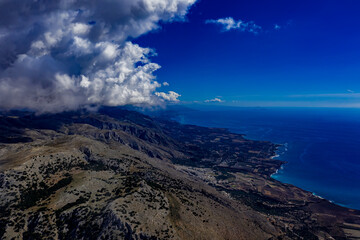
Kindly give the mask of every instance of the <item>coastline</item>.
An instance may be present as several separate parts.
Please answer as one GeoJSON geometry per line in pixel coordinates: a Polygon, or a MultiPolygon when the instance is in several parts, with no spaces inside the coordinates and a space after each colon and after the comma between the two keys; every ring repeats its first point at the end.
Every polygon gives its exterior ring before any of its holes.
{"type": "MultiPolygon", "coordinates": [[[[227,124],[227,122],[222,122],[217,121],[213,124],[207,124],[205,120],[200,121],[197,118],[196,121],[191,121],[192,117],[182,117],[182,124],[189,124],[198,126],[207,127],[227,129],[229,132],[238,134],[244,136],[245,139],[253,141],[269,141],[277,147],[275,151],[269,151],[269,159],[281,161],[282,163],[278,168],[274,169],[274,172],[270,174],[271,178],[285,184],[290,184],[311,193],[313,192],[317,193],[316,189],[309,189],[303,186],[300,186],[294,183],[287,181],[283,181],[279,180],[283,175],[283,171],[286,171],[286,166],[290,162],[283,158],[285,154],[288,158],[290,154],[293,155],[293,153],[287,154],[288,151],[292,149],[289,145],[289,140],[291,145],[292,140],[280,139],[284,141],[282,143],[278,143],[269,137],[264,136],[258,132],[255,132],[255,134],[252,134],[246,130],[247,128],[243,129],[227,124]]],[[[339,203],[338,201],[332,200],[327,200],[332,203],[336,203],[337,205],[352,209],[360,209],[353,206],[346,204],[339,203]]],[[[321,197],[325,199],[327,197],[321,197]]]]}
{"type": "Polygon", "coordinates": [[[274,159],[283,162],[279,168],[272,174],[269,176],[273,179],[283,184],[288,184],[301,189],[302,190],[310,193],[315,197],[319,199],[324,200],[332,204],[334,204],[338,206],[346,208],[351,210],[360,211],[360,209],[354,208],[345,204],[340,203],[327,198],[320,195],[315,192],[307,190],[303,188],[298,186],[295,184],[284,182],[275,177],[277,176],[276,175],[280,173],[280,171],[284,170],[284,165],[285,165],[289,162],[282,159],[278,159],[287,151],[288,145],[288,143],[283,144],[273,143],[278,146],[277,147],[274,154],[270,157],[270,159],[274,159]],[[285,147],[284,152],[283,150],[280,154],[279,152],[281,147],[285,147]]]}
{"type": "MultiPolygon", "coordinates": [[[[273,217],[276,215],[285,213],[286,218],[291,219],[301,225],[303,221],[308,221],[308,217],[304,218],[307,214],[311,220],[316,222],[321,229],[328,229],[326,232],[330,233],[329,237],[337,236],[334,239],[346,239],[360,236],[360,210],[342,205],[318,195],[314,192],[305,189],[295,184],[287,183],[279,180],[275,177],[282,169],[289,162],[280,158],[288,149],[288,143],[282,144],[278,144],[271,141],[257,140],[253,140],[253,138],[244,138],[248,140],[260,142],[269,142],[276,148],[269,148],[267,153],[269,162],[263,161],[261,165],[266,166],[271,165],[276,167],[271,174],[266,175],[271,178],[261,178],[261,172],[259,176],[262,182],[252,182],[255,176],[250,171],[246,173],[241,171],[241,175],[245,182],[239,182],[235,180],[229,180],[228,184],[223,185],[220,189],[226,191],[232,198],[242,201],[243,198],[249,198],[255,200],[256,205],[252,202],[247,203],[250,207],[273,217]],[[251,185],[247,185],[247,178],[250,179],[251,185]],[[240,184],[234,189],[230,186],[236,186],[236,184],[240,184]],[[254,192],[252,187],[257,188],[254,192]],[[296,211],[290,210],[295,208],[296,211]]],[[[231,134],[231,132],[239,134],[227,128],[231,134]]],[[[311,230],[313,222],[308,226],[311,230]]],[[[320,236],[324,233],[320,230],[320,236]]],[[[306,235],[304,232],[299,235],[306,235]]],[[[259,168],[258,164],[255,168],[259,168]]],[[[258,171],[254,174],[257,175],[258,171]]]]}
{"type": "MultiPolygon", "coordinates": [[[[344,207],[349,209],[353,209],[349,207],[326,198],[319,195],[314,192],[304,189],[293,184],[281,181],[275,177],[277,176],[275,175],[279,174],[280,171],[284,170],[284,165],[288,163],[288,162],[281,159],[277,159],[287,151],[288,143],[282,144],[275,143],[273,144],[277,145],[277,150],[276,148],[275,153],[269,158],[272,159],[278,160],[284,163],[272,174],[269,176],[273,179],[282,183],[283,184],[289,184],[293,186],[297,187],[303,190],[304,191],[310,192],[313,196],[322,200],[325,200],[333,204],[340,205],[338,206],[344,207]],[[280,154],[279,152],[281,147],[285,147],[284,152],[283,150],[280,154]]],[[[360,210],[360,209],[355,209],[353,210],[360,210]]]]}
{"type": "Polygon", "coordinates": [[[274,176],[279,173],[279,171],[283,170],[284,169],[284,165],[288,162],[281,159],[279,159],[287,150],[287,143],[283,144],[276,143],[272,143],[275,144],[277,146],[276,149],[273,154],[270,158],[270,159],[277,160],[281,161],[282,163],[279,168],[277,168],[275,172],[270,175],[270,177],[276,180],[277,180],[274,176]],[[280,151],[279,153],[281,147],[285,147],[285,150],[280,153],[280,151]]]}

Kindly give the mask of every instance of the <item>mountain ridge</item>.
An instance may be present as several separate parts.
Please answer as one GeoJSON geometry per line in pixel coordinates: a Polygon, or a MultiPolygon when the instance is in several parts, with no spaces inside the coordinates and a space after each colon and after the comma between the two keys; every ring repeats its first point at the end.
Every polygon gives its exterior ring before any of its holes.
{"type": "Polygon", "coordinates": [[[28,113],[4,114],[0,117],[0,208],[0,236],[4,239],[132,239],[345,239],[357,236],[360,229],[360,212],[338,206],[291,185],[278,182],[270,177],[284,162],[270,158],[276,153],[277,145],[269,142],[248,140],[243,135],[232,133],[225,129],[209,128],[180,124],[174,121],[145,115],[134,111],[118,108],[101,108],[98,113],[84,112],[74,112],[36,116],[28,113]]]}

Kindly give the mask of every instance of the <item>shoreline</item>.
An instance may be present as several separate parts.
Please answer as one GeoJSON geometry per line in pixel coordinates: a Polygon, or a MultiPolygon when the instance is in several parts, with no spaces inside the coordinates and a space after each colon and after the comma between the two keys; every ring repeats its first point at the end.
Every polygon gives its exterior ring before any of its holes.
{"type": "Polygon", "coordinates": [[[274,155],[270,157],[270,159],[274,159],[283,162],[279,168],[272,174],[269,176],[273,179],[282,183],[283,184],[289,184],[293,186],[297,187],[312,194],[313,196],[322,200],[328,201],[329,203],[352,210],[360,211],[360,209],[344,204],[334,201],[320,195],[319,195],[315,192],[308,190],[304,189],[304,188],[291,183],[281,181],[275,177],[274,176],[278,174],[279,174],[280,171],[284,170],[284,165],[288,163],[288,162],[281,159],[275,159],[280,157],[287,151],[288,147],[288,143],[282,144],[281,144],[273,143],[280,146],[277,147],[285,146],[285,151],[279,154],[279,152],[278,154],[279,149],[276,150],[274,155]]]}
{"type": "Polygon", "coordinates": [[[274,178],[274,175],[278,174],[279,172],[280,171],[284,169],[284,165],[288,162],[281,159],[276,159],[282,156],[287,150],[287,143],[284,144],[272,143],[276,145],[276,150],[275,150],[273,155],[269,159],[278,160],[282,162],[281,166],[277,169],[276,170],[275,172],[270,175],[270,177],[276,180],[278,179],[274,178]],[[283,152],[279,153],[281,147],[285,147],[285,150],[283,152]]]}
{"type": "Polygon", "coordinates": [[[248,133],[244,133],[240,131],[235,130],[228,126],[213,126],[203,125],[198,122],[191,122],[185,121],[180,124],[199,126],[207,128],[211,128],[226,129],[228,132],[237,134],[242,135],[245,139],[255,141],[266,141],[270,142],[276,146],[276,150],[269,152],[269,159],[282,161],[282,163],[270,176],[271,179],[278,181],[283,184],[289,184],[310,193],[316,197],[327,201],[330,203],[335,204],[339,206],[344,207],[349,209],[360,210],[360,208],[357,208],[340,203],[337,202],[318,195],[313,191],[309,190],[305,187],[301,187],[295,184],[284,181],[282,181],[277,178],[285,168],[285,165],[289,163],[289,162],[281,158],[289,149],[289,142],[280,143],[276,143],[270,140],[266,139],[262,139],[259,137],[251,136],[248,133]]]}

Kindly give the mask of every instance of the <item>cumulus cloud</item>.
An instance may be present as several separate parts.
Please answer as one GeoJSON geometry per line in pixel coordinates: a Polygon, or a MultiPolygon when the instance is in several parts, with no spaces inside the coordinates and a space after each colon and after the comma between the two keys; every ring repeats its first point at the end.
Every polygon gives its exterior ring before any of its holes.
{"type": "Polygon", "coordinates": [[[178,102],[179,101],[178,99],[181,95],[173,91],[169,91],[168,93],[162,92],[156,92],[155,95],[157,95],[157,96],[162,98],[168,101],[174,102],[178,102]]]}
{"type": "Polygon", "coordinates": [[[220,103],[224,101],[219,98],[215,98],[213,99],[205,100],[204,102],[208,103],[215,102],[219,102],[220,103]]]}
{"type": "Polygon", "coordinates": [[[165,93],[157,93],[156,89],[162,85],[155,81],[154,71],[161,67],[149,59],[155,52],[151,49],[142,47],[130,41],[135,38],[159,27],[158,22],[168,22],[183,19],[189,8],[196,0],[81,0],[60,0],[56,1],[34,0],[1,0],[0,8],[0,108],[6,109],[19,108],[27,108],[42,112],[60,112],[66,110],[74,110],[85,106],[104,105],[113,106],[131,104],[156,104],[163,99],[172,101],[181,95],[173,92],[165,93]]]}
{"type": "Polygon", "coordinates": [[[171,85],[167,82],[163,82],[163,86],[168,86],[171,85]]]}
{"type": "Polygon", "coordinates": [[[253,21],[245,22],[241,20],[235,20],[231,17],[226,17],[228,18],[222,18],[215,20],[206,20],[205,23],[210,24],[214,24],[219,25],[222,27],[222,31],[238,30],[239,31],[246,32],[250,32],[255,34],[259,33],[262,29],[260,26],[256,25],[253,21]]]}

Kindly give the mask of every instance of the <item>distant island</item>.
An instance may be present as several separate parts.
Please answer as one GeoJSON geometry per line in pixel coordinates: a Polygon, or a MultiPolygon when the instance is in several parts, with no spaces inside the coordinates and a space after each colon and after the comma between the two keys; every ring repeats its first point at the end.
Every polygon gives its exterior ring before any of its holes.
{"type": "Polygon", "coordinates": [[[159,117],[152,117],[121,108],[104,107],[97,113],[82,111],[57,114],[37,115],[27,112],[3,112],[0,117],[0,239],[360,239],[360,211],[339,206],[292,185],[279,182],[271,177],[285,162],[273,158],[279,145],[266,141],[254,141],[224,129],[185,125],[159,117]]]}

